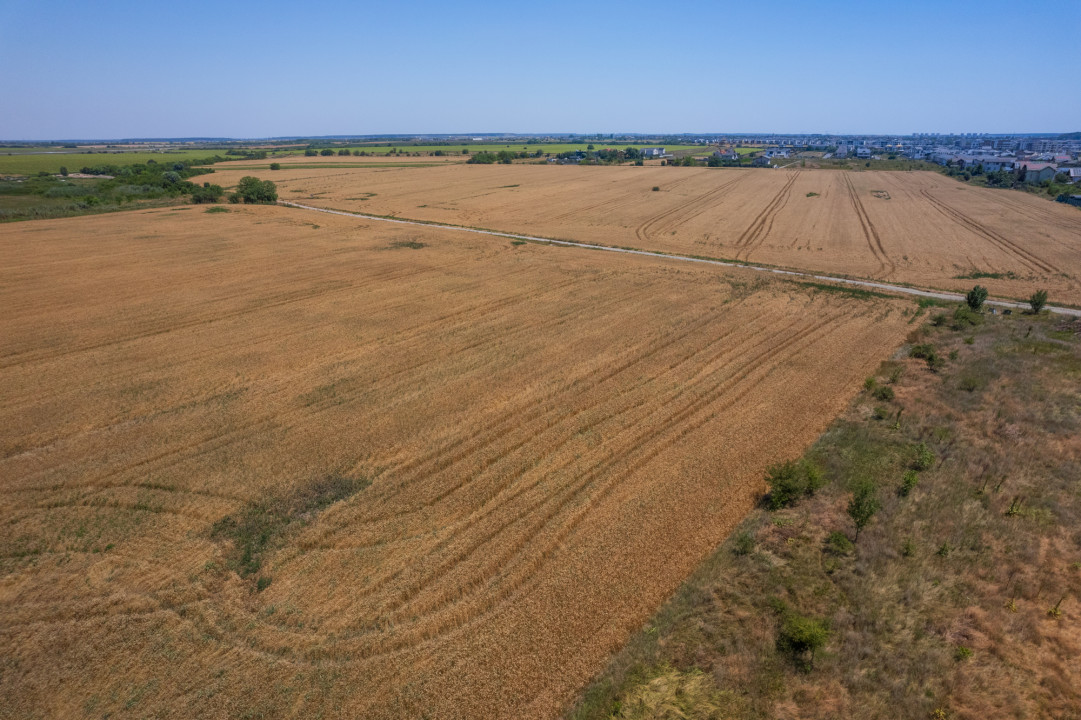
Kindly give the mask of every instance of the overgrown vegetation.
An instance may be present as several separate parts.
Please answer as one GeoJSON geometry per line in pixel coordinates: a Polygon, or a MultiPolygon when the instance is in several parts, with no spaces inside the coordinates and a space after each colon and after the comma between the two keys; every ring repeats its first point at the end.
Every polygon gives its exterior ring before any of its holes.
{"type": "Polygon", "coordinates": [[[81,167],[78,172],[84,177],[71,177],[64,167],[58,176],[43,171],[31,177],[0,180],[0,221],[36,219],[124,209],[137,204],[159,204],[173,202],[189,197],[195,202],[218,202],[224,191],[217,185],[191,183],[187,178],[212,172],[210,168],[200,166],[228,159],[220,156],[160,163],[153,160],[126,165],[105,164],[81,167]]]}
{"type": "Polygon", "coordinates": [[[1081,618],[1081,542],[1076,529],[1081,523],[1081,333],[1072,321],[1017,315],[991,317],[957,331],[951,323],[931,323],[912,332],[910,359],[885,363],[850,407],[801,459],[769,470],[770,495],[614,659],[569,714],[576,718],[631,718],[624,702],[661,669],[710,679],[711,685],[695,691],[715,704],[709,714],[697,715],[693,701],[669,717],[776,718],[830,718],[1073,717],[1081,714],[1081,673],[1070,650],[1081,618]],[[888,384],[897,391],[888,405],[898,408],[895,423],[876,422],[875,390],[888,384]],[[825,482],[812,495],[802,490],[801,462],[820,468],[825,482]],[[960,387],[967,376],[981,379],[975,391],[960,387]]]}

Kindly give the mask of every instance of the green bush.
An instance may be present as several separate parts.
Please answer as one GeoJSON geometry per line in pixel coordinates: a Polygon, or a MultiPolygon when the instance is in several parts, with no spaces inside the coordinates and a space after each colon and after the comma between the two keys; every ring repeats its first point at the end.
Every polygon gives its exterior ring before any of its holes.
{"type": "Polygon", "coordinates": [[[916,486],[918,484],[919,476],[918,471],[910,469],[904,473],[899,491],[899,495],[906,498],[916,486]]]}
{"type": "Polygon", "coordinates": [[[826,544],[827,549],[833,553],[840,555],[845,555],[851,552],[855,548],[850,539],[842,532],[838,531],[834,531],[827,537],[826,544]]]}
{"type": "Polygon", "coordinates": [[[974,311],[979,311],[986,300],[988,296],[988,292],[986,288],[977,284],[966,295],[966,304],[974,311]]]}
{"type": "Polygon", "coordinates": [[[733,548],[734,554],[742,556],[750,554],[753,550],[755,545],[753,537],[749,533],[743,532],[736,537],[733,548]]]}
{"type": "Polygon", "coordinates": [[[933,465],[935,461],[935,454],[929,449],[925,443],[921,442],[914,448],[915,456],[911,464],[911,468],[918,471],[922,471],[930,469],[933,465]]]}
{"type": "Polygon", "coordinates": [[[270,164],[270,170],[276,171],[281,169],[281,164],[276,162],[270,164]]]}
{"type": "Polygon", "coordinates": [[[872,394],[874,398],[883,401],[892,401],[895,397],[895,392],[892,387],[886,386],[880,386],[875,389],[872,394]]]}
{"type": "Polygon", "coordinates": [[[829,630],[826,622],[788,612],[784,617],[779,630],[776,644],[779,650],[787,654],[795,661],[806,665],[807,669],[812,668],[816,653],[825,645],[829,638],[829,630]]]}
{"type": "Polygon", "coordinates": [[[191,197],[193,204],[215,203],[220,201],[224,192],[221,186],[217,185],[209,185],[204,187],[197,187],[192,190],[191,197]]]}
{"type": "Polygon", "coordinates": [[[767,472],[766,481],[770,489],[766,503],[769,510],[776,510],[792,505],[802,497],[812,495],[826,483],[821,469],[806,460],[787,462],[772,466],[767,472]]]}
{"type": "Polygon", "coordinates": [[[853,521],[856,528],[856,542],[861,532],[881,506],[877,498],[877,490],[873,481],[868,478],[859,480],[854,489],[853,496],[847,508],[847,512],[853,521]]]}
{"type": "Polygon", "coordinates": [[[966,306],[958,306],[955,310],[951,327],[955,330],[961,330],[967,327],[977,325],[982,322],[982,316],[977,312],[966,306]]]}
{"type": "Polygon", "coordinates": [[[1048,292],[1042,289],[1033,293],[1030,297],[1028,301],[1030,305],[1032,313],[1036,314],[1040,313],[1046,304],[1048,299],[1048,292]]]}

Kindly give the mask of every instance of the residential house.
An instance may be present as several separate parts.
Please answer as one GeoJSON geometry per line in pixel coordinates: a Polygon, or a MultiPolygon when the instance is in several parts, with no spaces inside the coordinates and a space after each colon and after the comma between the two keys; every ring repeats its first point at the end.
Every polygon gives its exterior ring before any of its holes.
{"type": "Polygon", "coordinates": [[[652,158],[659,158],[665,156],[665,148],[661,147],[649,147],[640,149],[642,157],[647,159],[652,158]]]}
{"type": "Polygon", "coordinates": [[[1019,163],[1018,167],[1026,172],[1024,182],[1029,183],[1040,183],[1046,181],[1052,180],[1057,172],[1057,166],[1051,163],[1026,161],[1023,163],[1019,163]]]}

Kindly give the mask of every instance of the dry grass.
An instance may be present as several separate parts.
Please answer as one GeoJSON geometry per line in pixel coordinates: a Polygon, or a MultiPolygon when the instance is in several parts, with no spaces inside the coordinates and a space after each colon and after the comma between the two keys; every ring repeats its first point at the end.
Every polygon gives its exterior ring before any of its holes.
{"type": "MultiPolygon", "coordinates": [[[[1081,211],[1025,194],[971,187],[930,172],[850,172],[830,170],[766,170],[657,167],[491,166],[450,165],[424,168],[298,168],[259,174],[279,182],[282,198],[321,206],[623,246],[748,261],[832,273],[882,279],[961,292],[972,287],[974,274],[996,295],[1025,298],[1040,286],[1049,290],[1053,301],[1081,304],[1081,211]]],[[[230,184],[246,173],[219,165],[213,181],[230,184]]]]}
{"type": "Polygon", "coordinates": [[[796,507],[774,512],[755,510],[730,540],[707,561],[616,658],[572,713],[575,718],[629,717],[623,707],[660,668],[709,677],[713,684],[696,690],[704,698],[729,697],[719,716],[735,718],[1063,718],[1081,716],[1081,535],[1081,338],[1062,320],[1016,316],[995,318],[960,332],[943,327],[917,330],[911,341],[933,344],[945,357],[957,353],[938,374],[904,353],[878,370],[876,384],[893,383],[895,400],[878,400],[869,388],[808,452],[825,470],[832,484],[796,507]],[[809,672],[776,649],[781,604],[830,623],[832,637],[809,672]],[[873,478],[882,507],[853,548],[835,532],[854,538],[854,526],[845,511],[854,483],[873,478]],[[919,465],[917,450],[923,443],[935,457],[906,494],[901,488],[906,471],[919,465]],[[962,380],[976,374],[983,382],[970,390],[962,380]]]}
{"type": "Polygon", "coordinates": [[[909,329],[910,303],[827,293],[750,273],[548,247],[329,216],[317,219],[283,208],[237,206],[222,214],[187,208],[18,224],[0,237],[0,511],[0,713],[7,717],[154,716],[551,717],[742,518],[761,492],[764,466],[801,452],[848,402],[864,377],[909,329]]]}

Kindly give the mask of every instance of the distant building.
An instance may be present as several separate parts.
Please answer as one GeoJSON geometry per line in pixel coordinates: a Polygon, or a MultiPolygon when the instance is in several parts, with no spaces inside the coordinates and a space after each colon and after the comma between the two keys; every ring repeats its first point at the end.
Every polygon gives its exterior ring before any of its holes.
{"type": "Polygon", "coordinates": [[[1029,183],[1040,183],[1044,181],[1052,180],[1057,172],[1057,168],[1054,164],[1039,162],[1026,162],[1019,164],[1020,169],[1025,170],[1025,177],[1024,182],[1029,183]]]}
{"type": "Polygon", "coordinates": [[[870,159],[872,155],[872,150],[868,147],[858,147],[856,150],[856,154],[857,158],[864,159],[870,159]]]}
{"type": "Polygon", "coordinates": [[[760,156],[753,159],[752,164],[753,167],[769,167],[771,164],[768,158],[764,156],[760,156]]]}
{"type": "Polygon", "coordinates": [[[766,150],[765,156],[768,158],[786,158],[790,157],[790,150],[783,148],[771,148],[766,150]]]}
{"type": "Polygon", "coordinates": [[[730,148],[723,151],[718,150],[714,152],[714,156],[716,156],[723,160],[735,161],[739,159],[739,155],[734,149],[730,148]]]}
{"type": "Polygon", "coordinates": [[[665,155],[665,148],[660,147],[641,148],[641,154],[643,158],[659,158],[665,155]]]}

